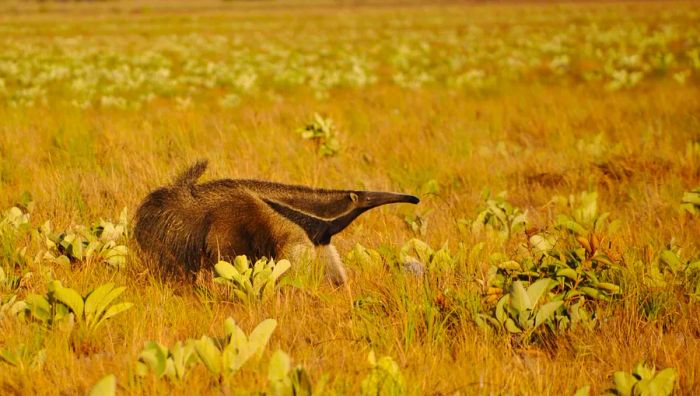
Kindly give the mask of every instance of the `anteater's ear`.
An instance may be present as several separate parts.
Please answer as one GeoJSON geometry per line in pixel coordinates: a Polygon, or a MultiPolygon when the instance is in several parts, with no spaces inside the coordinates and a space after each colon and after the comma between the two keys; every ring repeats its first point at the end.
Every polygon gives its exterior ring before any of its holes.
{"type": "Polygon", "coordinates": [[[359,198],[357,194],[355,193],[350,193],[350,198],[353,202],[357,202],[359,198]]]}

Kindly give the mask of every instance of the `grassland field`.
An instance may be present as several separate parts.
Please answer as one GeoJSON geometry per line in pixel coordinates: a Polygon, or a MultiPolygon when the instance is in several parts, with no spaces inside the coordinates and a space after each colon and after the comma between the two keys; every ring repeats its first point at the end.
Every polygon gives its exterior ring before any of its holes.
{"type": "Polygon", "coordinates": [[[105,376],[114,375],[117,394],[293,394],[377,395],[571,395],[626,394],[619,379],[642,361],[659,374],[631,392],[655,382],[650,394],[700,394],[700,7],[694,2],[439,3],[327,2],[26,2],[0,0],[0,394],[86,394],[105,376]],[[318,187],[398,191],[420,196],[420,205],[391,205],[367,212],[334,239],[351,277],[347,287],[336,288],[326,282],[318,264],[294,265],[263,295],[206,273],[194,283],[160,277],[140,255],[131,234],[133,214],[144,196],[202,157],[210,161],[205,178],[253,178],[318,187]],[[203,335],[218,349],[229,317],[247,334],[269,317],[278,323],[271,336],[239,369],[205,360],[203,335]],[[99,324],[82,301],[92,290],[109,283],[126,288],[113,302],[122,310],[99,324]],[[78,293],[83,309],[69,302],[67,287],[78,293]],[[280,349],[299,370],[288,373],[280,349]]]}

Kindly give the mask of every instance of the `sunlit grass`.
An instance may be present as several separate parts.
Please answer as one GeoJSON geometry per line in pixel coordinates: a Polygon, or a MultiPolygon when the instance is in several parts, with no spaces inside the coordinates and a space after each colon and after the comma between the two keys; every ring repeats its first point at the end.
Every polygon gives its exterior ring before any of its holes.
{"type": "Polygon", "coordinates": [[[0,316],[0,349],[26,347],[21,368],[0,361],[0,393],[84,393],[106,374],[116,374],[119,394],[193,394],[257,392],[267,389],[268,360],[281,348],[330,394],[358,394],[370,372],[369,351],[397,361],[409,394],[570,394],[588,383],[595,395],[611,387],[614,371],[630,371],[639,360],[678,370],[677,391],[696,394],[700,377],[698,302],[691,295],[698,276],[680,271],[653,277],[664,250],[679,248],[682,261],[700,258],[700,217],[680,208],[684,194],[700,186],[700,97],[694,53],[700,48],[697,8],[691,4],[519,5],[351,8],[337,16],[328,5],[286,9],[250,8],[217,12],[152,11],[99,18],[102,7],[133,7],[119,2],[90,6],[48,3],[44,13],[31,13],[32,5],[20,5],[0,26],[0,207],[3,211],[21,201],[24,190],[31,193],[34,203],[26,228],[12,234],[0,226],[1,265],[9,282],[0,282],[0,303],[10,296],[46,295],[48,282],[55,279],[83,293],[108,282],[128,288],[119,298],[135,305],[82,339],[59,329],[46,330],[35,321],[0,316]],[[205,275],[194,284],[158,279],[141,261],[130,237],[128,262],[119,270],[97,259],[60,264],[43,257],[46,247],[28,234],[49,219],[56,231],[106,220],[116,222],[124,206],[131,216],[142,198],[198,158],[211,160],[206,178],[245,177],[324,187],[401,191],[421,196],[419,206],[391,206],[366,213],[334,240],[350,271],[349,288],[336,290],[324,281],[318,267],[292,267],[279,282],[279,290],[269,300],[248,304],[234,301],[205,275]],[[604,251],[618,267],[605,276],[623,291],[610,302],[591,305],[597,314],[594,330],[578,327],[526,342],[514,335],[480,328],[475,318],[493,308],[488,292],[490,266],[530,255],[529,236],[550,231],[566,208],[552,199],[597,190],[598,213],[608,212],[619,227],[599,233],[604,251]],[[231,316],[246,334],[267,317],[279,323],[262,358],[221,382],[200,363],[180,382],[136,376],[136,363],[148,340],[169,346],[204,336],[224,337],[223,322],[231,316]],[[472,224],[502,190],[509,204],[527,215],[527,227],[513,227],[511,232],[473,229],[472,224]],[[422,278],[405,269],[404,245],[414,237],[449,253],[449,259],[423,260],[428,270],[422,278]],[[317,115],[333,122],[338,151],[321,156],[318,142],[304,139],[300,131],[317,115]],[[641,72],[641,79],[634,83],[618,71],[641,72]],[[361,257],[357,242],[373,252],[361,257]],[[674,59],[665,67],[663,57],[670,52],[674,59]]]}

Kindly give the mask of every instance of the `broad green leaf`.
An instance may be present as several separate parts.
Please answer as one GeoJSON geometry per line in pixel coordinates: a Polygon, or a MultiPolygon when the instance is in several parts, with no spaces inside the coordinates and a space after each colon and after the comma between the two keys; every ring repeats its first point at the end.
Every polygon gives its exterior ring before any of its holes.
{"type": "Polygon", "coordinates": [[[638,380],[631,374],[623,371],[618,371],[613,374],[613,381],[615,385],[615,388],[621,396],[631,396],[633,387],[638,380]]]}
{"type": "Polygon", "coordinates": [[[281,350],[278,350],[271,356],[268,371],[268,381],[283,381],[286,379],[291,368],[291,362],[289,356],[281,350]]]}
{"type": "Polygon", "coordinates": [[[291,268],[291,264],[289,260],[285,259],[282,259],[276,263],[272,272],[270,275],[270,279],[273,281],[277,280],[284,273],[291,268]]]}
{"type": "Polygon", "coordinates": [[[589,396],[590,394],[590,385],[585,385],[578,389],[577,389],[574,395],[575,396],[589,396]]]}
{"type": "Polygon", "coordinates": [[[110,265],[117,268],[122,267],[126,263],[126,259],[128,252],[127,246],[123,245],[117,245],[104,253],[104,260],[110,265]]]}
{"type": "Polygon", "coordinates": [[[554,315],[558,308],[563,305],[563,301],[552,301],[542,305],[537,312],[535,320],[535,328],[549,320],[554,318],[554,315]]]}
{"type": "Polygon", "coordinates": [[[584,294],[594,299],[603,299],[603,297],[600,292],[596,289],[589,287],[580,287],[579,290],[584,294]]]}
{"type": "Polygon", "coordinates": [[[669,250],[664,250],[661,254],[660,258],[662,262],[669,266],[673,272],[680,270],[683,266],[683,265],[679,257],[674,252],[669,250]]]}
{"type": "Polygon", "coordinates": [[[70,288],[66,287],[58,286],[53,292],[54,297],[59,301],[68,306],[75,315],[77,320],[83,320],[84,301],[81,295],[76,291],[70,288]]]}
{"type": "Polygon", "coordinates": [[[551,288],[551,283],[552,281],[548,278],[540,279],[529,286],[527,290],[527,294],[529,298],[530,304],[530,308],[534,308],[537,304],[542,296],[551,288]]]}
{"type": "Polygon", "coordinates": [[[146,364],[156,375],[160,379],[165,373],[167,366],[167,348],[154,341],[149,341],[146,345],[144,349],[139,356],[139,360],[146,364]]]}
{"type": "Polygon", "coordinates": [[[88,396],[112,396],[116,395],[116,379],[115,375],[111,374],[104,377],[96,383],[90,391],[88,396]]]}
{"type": "Polygon", "coordinates": [[[507,318],[505,322],[505,326],[506,330],[512,333],[521,333],[522,331],[515,323],[511,318],[507,318]]]}
{"type": "Polygon", "coordinates": [[[256,327],[251,333],[249,338],[249,342],[253,350],[259,359],[262,355],[264,349],[277,325],[277,321],[273,319],[266,319],[256,326],[256,327]]]}
{"type": "Polygon", "coordinates": [[[507,315],[504,307],[506,303],[510,298],[510,296],[503,296],[498,302],[496,306],[495,311],[496,319],[502,324],[504,324],[507,318],[507,315]]]}
{"type": "Polygon", "coordinates": [[[29,294],[25,300],[32,315],[36,318],[46,323],[48,323],[51,319],[51,306],[47,300],[42,296],[34,294],[29,294]]]}
{"type": "Polygon", "coordinates": [[[110,307],[99,320],[94,327],[95,328],[99,327],[103,323],[108,319],[118,314],[131,308],[134,305],[130,302],[126,302],[124,303],[116,304],[110,307]]]}
{"type": "Polygon", "coordinates": [[[548,254],[554,247],[554,241],[539,234],[534,234],[529,239],[530,244],[535,251],[541,254],[548,254]]]}
{"type": "Polygon", "coordinates": [[[222,277],[231,280],[235,279],[238,272],[231,264],[225,261],[220,261],[214,266],[217,274],[222,277]]]}
{"type": "Polygon", "coordinates": [[[242,274],[248,269],[249,269],[249,262],[246,256],[244,255],[238,255],[234,260],[234,266],[237,270],[238,272],[242,274]]]}
{"type": "Polygon", "coordinates": [[[653,377],[655,373],[655,369],[653,368],[647,367],[645,363],[643,362],[638,362],[634,367],[632,371],[632,373],[640,379],[648,379],[653,378],[653,377]]]}
{"type": "Polygon", "coordinates": [[[247,339],[242,329],[236,324],[234,318],[228,317],[224,322],[224,328],[225,334],[231,341],[231,338],[236,337],[247,339]]]}
{"type": "Polygon", "coordinates": [[[695,205],[700,206],[700,192],[683,192],[682,202],[695,205]]]}
{"type": "Polygon", "coordinates": [[[594,286],[596,287],[614,294],[620,292],[620,286],[610,283],[599,282],[594,286]]]}
{"type": "Polygon", "coordinates": [[[95,289],[86,297],[85,301],[85,305],[84,309],[86,318],[95,314],[97,308],[106,296],[114,287],[114,283],[107,283],[100,286],[95,289]]]}
{"type": "Polygon", "coordinates": [[[523,285],[521,281],[515,281],[512,285],[510,304],[514,308],[519,312],[522,312],[529,309],[533,307],[528,294],[523,285]]]}
{"type": "Polygon", "coordinates": [[[196,361],[196,354],[192,340],[188,340],[188,342],[183,346],[179,340],[171,349],[171,352],[175,370],[175,374],[178,379],[184,378],[187,368],[196,361]]]}
{"type": "Polygon", "coordinates": [[[574,281],[578,279],[578,274],[576,270],[569,268],[562,268],[557,271],[556,274],[557,277],[564,277],[574,281]]]}
{"type": "Polygon", "coordinates": [[[655,393],[650,392],[649,394],[660,395],[670,395],[673,393],[674,387],[677,377],[677,373],[675,369],[671,368],[667,368],[657,373],[652,382],[655,393]]]}
{"type": "Polygon", "coordinates": [[[217,375],[221,373],[222,369],[221,352],[216,346],[213,340],[206,336],[202,336],[200,339],[194,342],[194,347],[200,359],[210,372],[217,375]]]}
{"type": "Polygon", "coordinates": [[[498,266],[499,269],[510,270],[517,271],[521,271],[522,269],[521,265],[517,262],[512,260],[501,262],[498,266]]]}
{"type": "MultiPolygon", "coordinates": [[[[93,312],[88,321],[88,325],[93,328],[97,328],[102,322],[108,318],[110,318],[103,314],[109,306],[109,304],[125,291],[126,287],[119,287],[108,291],[101,299],[95,298],[93,312]]],[[[110,307],[112,317],[121,311],[116,312],[110,307]]],[[[123,307],[122,303],[117,305],[123,307]]],[[[125,304],[131,304],[130,302],[125,304]]],[[[121,310],[129,309],[127,308],[121,310]]]]}

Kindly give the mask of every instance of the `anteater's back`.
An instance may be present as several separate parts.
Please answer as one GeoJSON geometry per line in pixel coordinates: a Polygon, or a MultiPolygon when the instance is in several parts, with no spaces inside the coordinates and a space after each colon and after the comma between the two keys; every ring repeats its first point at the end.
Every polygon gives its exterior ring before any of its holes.
{"type": "Polygon", "coordinates": [[[136,213],[134,234],[142,252],[151,260],[157,263],[161,269],[169,272],[194,271],[199,267],[207,231],[207,217],[202,207],[193,196],[193,191],[196,181],[206,169],[206,162],[198,162],[179,176],[171,186],[161,188],[150,193],[141,204],[136,213]]]}

